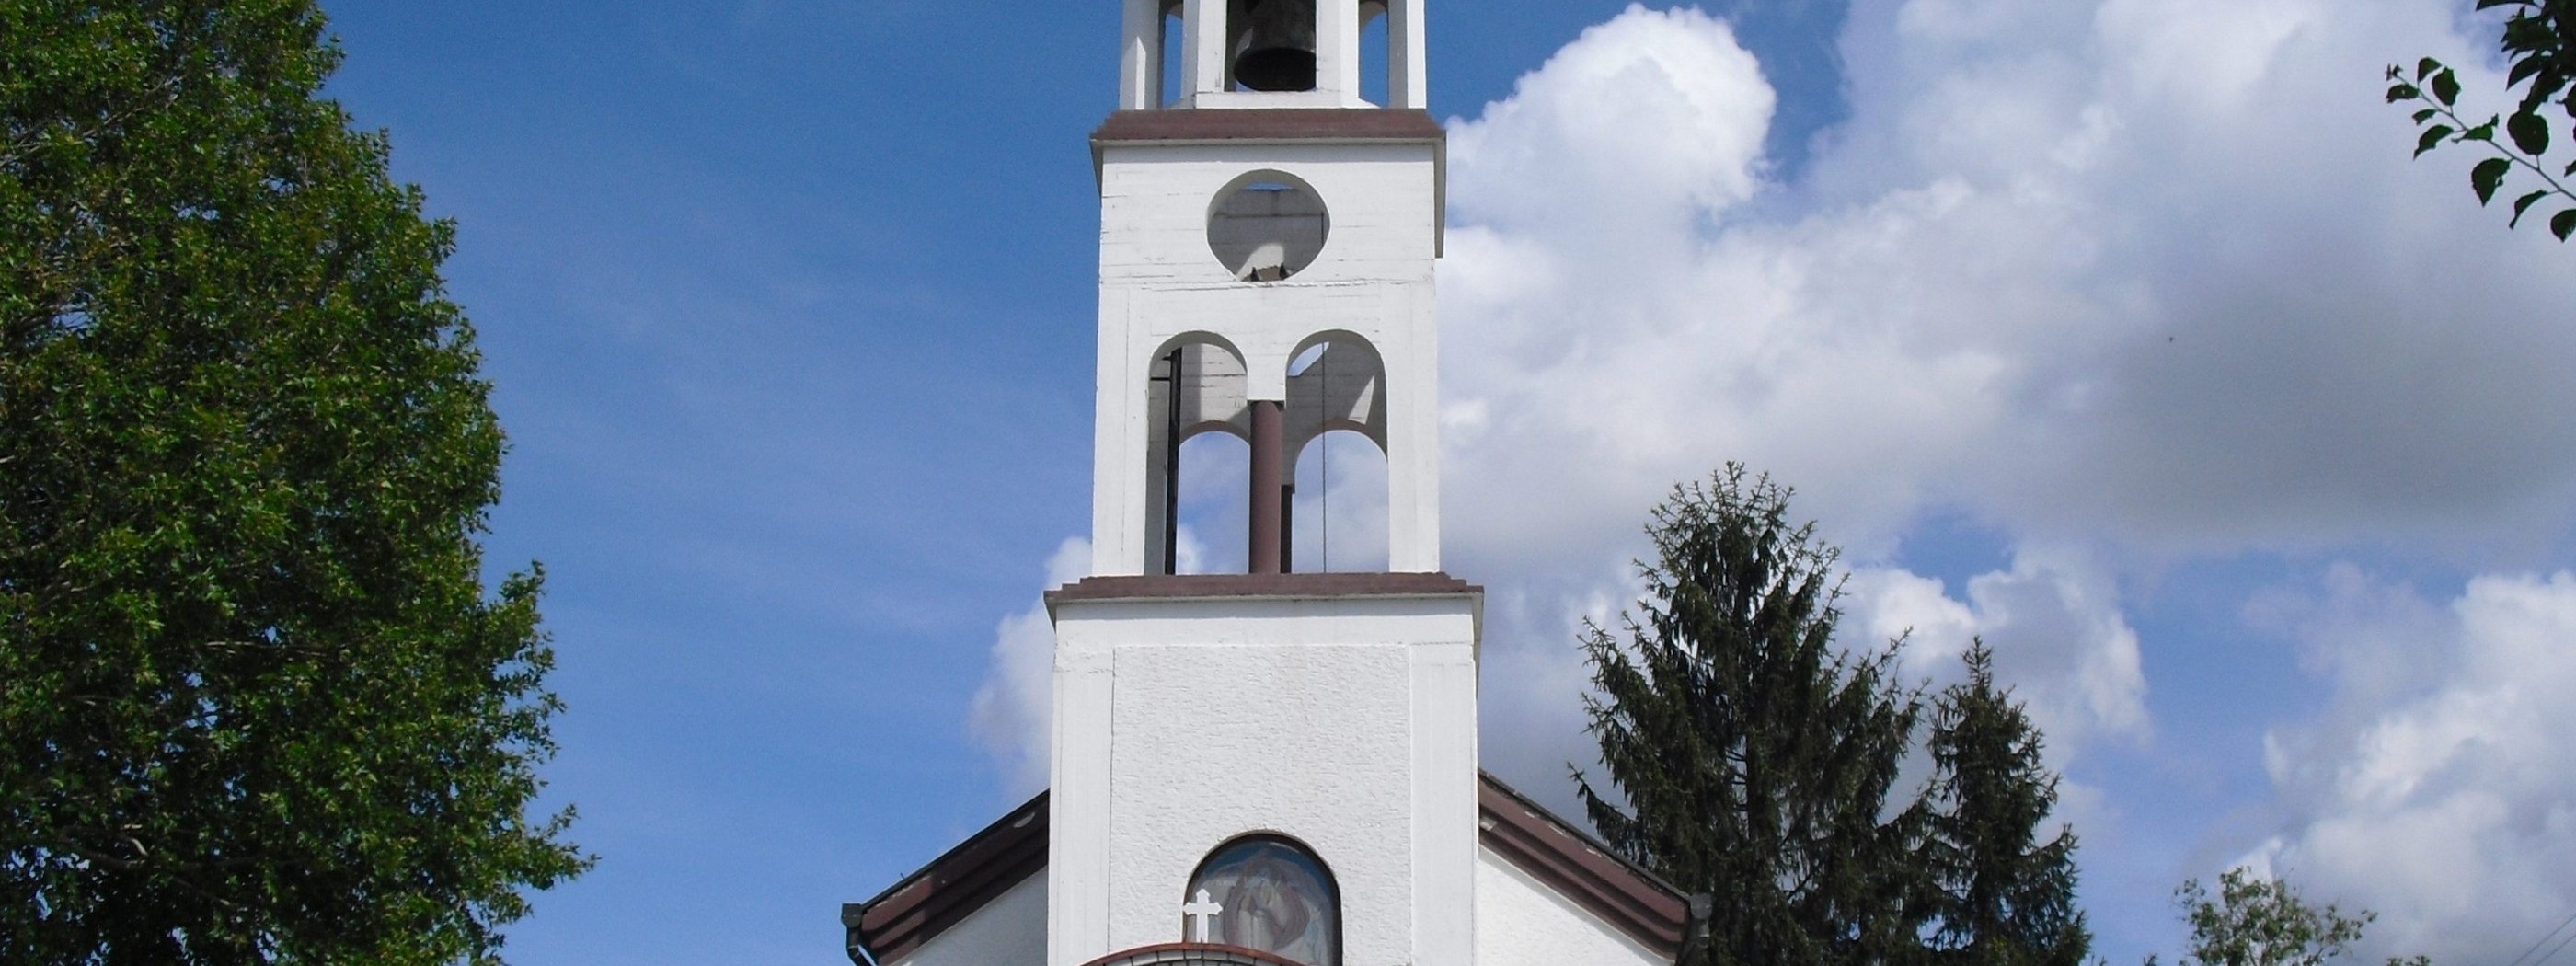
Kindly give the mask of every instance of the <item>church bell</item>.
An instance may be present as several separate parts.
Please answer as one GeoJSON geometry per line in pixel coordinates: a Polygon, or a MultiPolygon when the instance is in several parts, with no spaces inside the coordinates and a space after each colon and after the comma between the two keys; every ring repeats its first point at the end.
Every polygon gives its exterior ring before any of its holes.
{"type": "Polygon", "coordinates": [[[1273,92],[1314,91],[1317,79],[1317,13],[1314,0],[1250,0],[1243,10],[1245,25],[1232,68],[1236,80],[1248,90],[1273,92]]]}

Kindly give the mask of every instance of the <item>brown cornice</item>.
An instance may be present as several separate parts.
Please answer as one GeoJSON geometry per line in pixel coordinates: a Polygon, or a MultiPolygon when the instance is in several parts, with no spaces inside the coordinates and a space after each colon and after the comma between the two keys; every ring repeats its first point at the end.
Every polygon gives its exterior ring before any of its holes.
{"type": "Polygon", "coordinates": [[[1049,795],[1042,793],[868,902],[843,905],[842,918],[852,944],[853,962],[860,942],[879,962],[901,958],[968,917],[1045,867],[1048,849],[1049,795]]]}
{"type": "Polygon", "coordinates": [[[1321,141],[1339,143],[1394,143],[1445,144],[1446,133],[1427,111],[1384,109],[1292,108],[1122,110],[1114,113],[1091,135],[1095,147],[1132,143],[1209,143],[1235,141],[1321,141]]]}
{"type": "Polygon", "coordinates": [[[1064,602],[1200,598],[1295,598],[1414,597],[1482,594],[1482,588],[1444,573],[1294,573],[1286,574],[1229,574],[1090,577],[1045,593],[1050,609],[1064,602]]]}

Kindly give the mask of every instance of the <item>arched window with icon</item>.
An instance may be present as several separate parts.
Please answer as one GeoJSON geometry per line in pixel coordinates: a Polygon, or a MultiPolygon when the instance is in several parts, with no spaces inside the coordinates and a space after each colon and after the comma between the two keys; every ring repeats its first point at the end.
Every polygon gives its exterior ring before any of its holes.
{"type": "Polygon", "coordinates": [[[1191,877],[1184,904],[1183,936],[1189,941],[1235,946],[1267,953],[1307,966],[1341,966],[1341,927],[1338,889],[1328,868],[1308,847],[1280,835],[1254,834],[1231,840],[1210,853],[1191,877]]]}

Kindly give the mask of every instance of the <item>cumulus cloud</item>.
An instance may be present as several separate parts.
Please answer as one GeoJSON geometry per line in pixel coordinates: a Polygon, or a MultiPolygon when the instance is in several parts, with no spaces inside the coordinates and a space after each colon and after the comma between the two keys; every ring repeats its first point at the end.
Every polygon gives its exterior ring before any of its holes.
{"type": "Polygon", "coordinates": [[[1999,679],[2011,685],[2049,741],[2049,751],[2062,766],[2068,752],[2098,738],[2144,739],[2150,730],[2137,632],[2128,625],[2112,576],[2079,553],[2027,544],[2017,552],[2013,567],[1969,579],[1964,600],[1949,597],[1942,582],[1897,568],[1865,567],[1851,575],[1845,628],[1877,641],[1905,637],[1902,665],[1915,680],[1946,682],[1962,677],[1957,659],[1979,638],[1993,650],[1999,679]]]}
{"type": "MultiPolygon", "coordinates": [[[[1639,522],[1671,485],[1737,459],[1799,487],[1797,503],[1855,563],[1850,632],[1914,629],[1912,667],[1931,675],[1972,636],[1985,635],[2062,756],[2102,740],[2153,741],[2145,651],[2192,663],[2225,659],[2235,640],[2141,638],[2122,592],[2189,562],[2367,547],[2452,560],[2548,552],[2576,509],[2576,408],[2535,402],[2576,397],[2575,299],[2564,247],[2465,197],[2462,158],[2409,159],[2406,114],[2380,102],[2379,69],[2429,53],[2461,66],[2486,63],[2447,3],[2423,0],[1853,0],[1842,45],[1850,119],[1818,135],[1795,182],[1781,181],[1761,153],[1776,98],[1726,23],[1696,11],[1634,8],[1578,37],[1501,101],[1452,122],[1452,225],[1442,281],[1445,500],[1450,567],[1490,585],[1484,731],[1489,766],[1524,781],[1591,759],[1575,697],[1584,683],[1574,631],[1628,599],[1639,522]],[[1953,587],[1891,565],[1924,520],[1959,514],[1999,533],[2011,564],[1953,587]]],[[[2409,643],[2438,621],[2393,605],[2307,659],[2340,695],[2318,734],[2358,734],[2416,706],[2452,666],[2409,643]]],[[[2541,849],[2563,787],[2497,785],[2492,818],[2449,796],[2428,812],[2527,906],[2563,895],[2506,867],[2541,849]],[[2480,829],[2538,829],[2522,840],[2480,829]]],[[[2322,866],[2323,818],[2296,817],[2280,841],[2322,866]]],[[[2496,71],[2464,69],[2470,91],[2502,91],[2496,71]]],[[[2497,923],[2528,922],[2523,905],[2487,904],[2497,923]]],[[[2285,800],[2337,785],[2283,778],[2285,800]]],[[[2440,772],[2422,787],[2457,789],[2464,773],[2440,772]]],[[[2517,584],[2488,578],[2465,601],[2517,584]]],[[[2414,936],[2390,914],[2387,939],[2414,936]]]]}
{"type": "Polygon", "coordinates": [[[2371,938],[2375,949],[2390,954],[2433,953],[2437,959],[2502,962],[2520,953],[2542,928],[2576,910],[2576,772],[2566,766],[2576,756],[2576,661],[2576,574],[2480,577],[2445,608],[2431,607],[2407,587],[2375,585],[2355,570],[2342,567],[2297,620],[2311,650],[2334,663],[2344,699],[2334,712],[2305,725],[2275,729],[2267,738],[2268,769],[2280,792],[2281,832],[2256,852],[2262,864],[2313,889],[2383,912],[2371,938]]]}
{"type": "Polygon", "coordinates": [[[2576,298],[2561,252],[2540,233],[2510,234],[2459,195],[2456,170],[2405,158],[2406,118],[2377,101],[2377,66],[2421,48],[2461,55],[2439,4],[2305,0],[2106,2],[1858,3],[1849,41],[1854,119],[1828,134],[1804,183],[1764,187],[1760,143],[1773,95],[1723,23],[1694,12],[1633,10],[1581,37],[1478,117],[1453,123],[1453,254],[1442,266],[1453,544],[1481,562],[1620,542],[1663,487],[1736,457],[1795,481],[1838,539],[1865,558],[1882,552],[1928,506],[1968,506],[2024,535],[2125,541],[2186,552],[2560,525],[2576,485],[2576,410],[2529,405],[2576,389],[2562,307],[2576,298]]]}
{"type": "MultiPolygon", "coordinates": [[[[986,678],[971,703],[968,722],[971,732],[994,758],[1008,794],[1031,795],[1046,788],[1049,779],[1054,630],[1042,599],[1025,611],[1005,618],[997,629],[986,678]]],[[[1044,590],[1079,580],[1088,573],[1091,553],[1089,540],[1069,537],[1046,562],[1044,590]]]]}

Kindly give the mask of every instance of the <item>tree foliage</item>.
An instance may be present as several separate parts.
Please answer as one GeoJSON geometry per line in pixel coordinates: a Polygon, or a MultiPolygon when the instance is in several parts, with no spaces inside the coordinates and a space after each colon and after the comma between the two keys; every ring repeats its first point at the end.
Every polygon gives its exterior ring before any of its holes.
{"type": "Polygon", "coordinates": [[[2460,82],[2454,69],[2429,56],[2420,60],[2410,75],[2398,65],[2387,68],[2388,102],[2420,104],[2412,116],[2419,129],[2416,157],[2447,144],[2480,144],[2489,155],[2471,168],[2471,187],[2482,205],[2490,204],[2517,169],[2538,182],[2514,198],[2511,226],[2544,201],[2565,205],[2549,218],[2549,230],[2562,242],[2576,236],[2576,194],[2568,179],[2576,178],[2576,160],[2561,167],[2547,158],[2554,140],[2546,110],[2554,104],[2565,120],[2569,139],[2576,139],[2576,0],[2478,0],[2477,9],[2510,8],[2498,45],[2509,61],[2507,87],[2522,86],[2523,94],[2511,115],[2496,114],[2473,124],[2459,112],[2460,82]]]}
{"type": "Polygon", "coordinates": [[[1959,966],[2079,966],[2090,950],[2090,936],[2076,901],[2075,835],[2064,825],[2044,843],[2037,834],[2054,813],[2057,778],[2043,762],[2043,738],[2018,701],[1994,679],[1991,650],[1977,640],[1964,657],[1967,679],[1941,691],[1926,746],[1935,767],[1924,861],[1936,888],[1938,961],[1959,966]]]}
{"type": "Polygon", "coordinates": [[[427,963],[496,961],[500,926],[525,914],[524,888],[550,886],[588,864],[562,837],[570,814],[529,818],[554,711],[534,570],[486,592],[479,544],[503,446],[467,322],[444,296],[437,268],[452,246],[451,226],[422,218],[419,192],[388,180],[384,136],[352,132],[345,112],[317,93],[339,58],[309,0],[0,0],[0,960],[16,963],[427,963]]]}
{"type": "MultiPolygon", "coordinates": [[[[2318,966],[2347,956],[2350,946],[2359,941],[2376,914],[2366,911],[2346,917],[2336,905],[2310,905],[2288,881],[2257,877],[2241,867],[2221,874],[2219,892],[2214,898],[2198,880],[2187,880],[2175,895],[2192,930],[2189,952],[2182,961],[2187,966],[2318,966]]],[[[2389,959],[2389,966],[2429,966],[2429,961],[2419,956],[2413,960],[2389,959]]]]}
{"type": "Polygon", "coordinates": [[[1648,525],[1656,561],[1640,565],[1647,592],[1616,633],[1589,627],[1583,642],[1600,696],[1586,703],[1611,793],[1576,775],[1588,816],[1612,848],[1686,890],[1716,897],[1704,962],[1720,964],[1882,963],[1918,951],[1928,896],[1914,854],[1927,818],[1921,803],[1885,815],[1888,796],[1916,730],[1922,702],[1890,679],[1895,647],[1850,655],[1835,646],[1835,551],[1815,539],[1813,524],[1791,526],[1787,517],[1788,490],[1732,464],[1706,482],[1676,488],[1648,525]]]}

